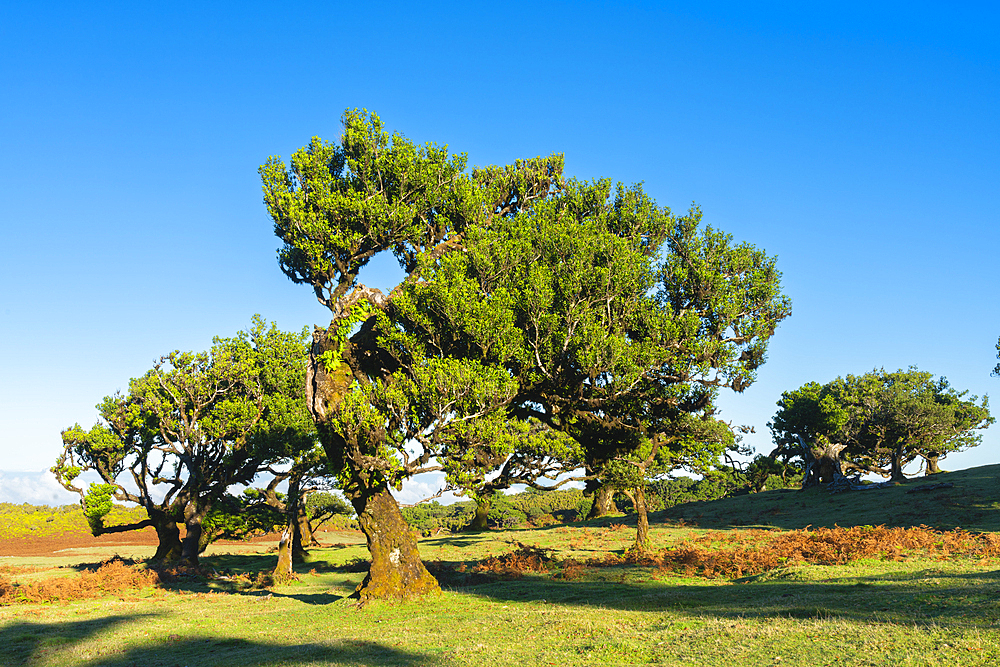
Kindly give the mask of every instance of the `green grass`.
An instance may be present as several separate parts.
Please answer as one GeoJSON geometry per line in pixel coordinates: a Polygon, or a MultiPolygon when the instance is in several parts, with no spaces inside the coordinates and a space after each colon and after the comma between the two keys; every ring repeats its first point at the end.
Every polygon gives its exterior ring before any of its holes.
{"type": "MultiPolygon", "coordinates": [[[[362,543],[313,551],[297,582],[267,591],[245,589],[226,581],[196,581],[93,600],[0,607],[0,665],[112,667],[149,666],[390,665],[611,665],[624,664],[701,665],[992,665],[1000,663],[1000,562],[972,559],[887,561],[872,559],[841,566],[796,565],[737,580],[693,578],[632,565],[587,569],[576,579],[560,579],[558,569],[507,581],[486,581],[456,574],[443,579],[444,593],[418,602],[356,604],[348,596],[364,575],[348,564],[366,556],[362,543]]],[[[654,515],[653,540],[659,548],[710,529],[736,529],[748,525],[804,526],[894,523],[994,530],[997,465],[935,477],[934,482],[951,481],[956,487],[941,493],[905,494],[916,482],[889,489],[827,497],[818,493],[768,493],[689,506],[654,515]],[[700,521],[698,526],[676,526],[679,518],[700,521]],[[908,523],[903,515],[923,512],[908,523]]],[[[421,552],[427,562],[448,564],[445,570],[512,550],[517,542],[551,548],[561,558],[584,558],[626,548],[634,538],[625,516],[605,520],[539,529],[446,536],[421,540],[421,552]]],[[[205,565],[230,573],[273,568],[274,555],[232,550],[205,557],[205,565]]],[[[39,568],[73,564],[62,559],[20,559],[39,568]]]]}

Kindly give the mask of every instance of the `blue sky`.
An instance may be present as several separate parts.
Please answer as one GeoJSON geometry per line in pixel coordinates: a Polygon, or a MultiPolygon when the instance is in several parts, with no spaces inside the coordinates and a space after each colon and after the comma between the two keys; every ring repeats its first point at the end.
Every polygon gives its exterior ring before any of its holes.
{"type": "MultiPolygon", "coordinates": [[[[794,314],[778,330],[757,384],[741,395],[722,398],[723,417],[757,427],[749,442],[764,452],[771,446],[766,424],[782,391],[849,373],[917,365],[979,395],[1000,389],[1000,378],[990,378],[1000,326],[1000,274],[994,264],[1000,242],[1000,13],[995,5],[908,3],[479,3],[295,3],[283,8],[263,3],[88,3],[0,3],[0,181],[5,200],[0,215],[0,472],[36,472],[49,467],[60,450],[60,429],[95,421],[95,403],[149,369],[155,358],[174,349],[206,349],[213,335],[232,335],[258,312],[287,329],[329,322],[308,288],[292,285],[276,267],[277,242],[263,206],[256,168],[270,155],[287,156],[315,135],[335,140],[344,108],[366,106],[413,140],[443,142],[478,166],[562,151],[570,176],[640,182],[661,203],[681,212],[695,200],[709,223],[776,255],[794,314]]],[[[952,469],[998,462],[1000,439],[994,426],[981,447],[943,462],[952,469]]],[[[364,278],[373,285],[391,286],[398,271],[383,261],[364,278]]],[[[28,475],[0,475],[0,494],[13,498],[28,475]]]]}

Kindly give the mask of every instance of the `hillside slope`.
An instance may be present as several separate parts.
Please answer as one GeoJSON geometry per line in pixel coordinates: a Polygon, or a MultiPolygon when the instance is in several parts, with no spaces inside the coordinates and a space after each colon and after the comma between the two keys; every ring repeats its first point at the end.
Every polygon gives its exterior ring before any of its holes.
{"type": "Polygon", "coordinates": [[[786,529],[798,529],[806,526],[845,527],[861,525],[914,526],[924,525],[941,529],[962,528],[977,531],[1000,531],[1000,463],[913,479],[892,487],[832,494],[822,489],[772,491],[705,502],[698,502],[679,505],[651,515],[651,521],[662,522],[684,521],[707,528],[722,528],[748,526],[770,526],[786,529]],[[929,489],[929,486],[951,483],[951,488],[929,489]]]}

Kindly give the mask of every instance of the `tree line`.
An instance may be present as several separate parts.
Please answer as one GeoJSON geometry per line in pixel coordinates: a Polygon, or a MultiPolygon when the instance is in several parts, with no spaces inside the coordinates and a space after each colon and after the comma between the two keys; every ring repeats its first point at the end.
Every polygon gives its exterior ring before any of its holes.
{"type": "MultiPolygon", "coordinates": [[[[448,489],[459,490],[477,502],[471,526],[485,528],[499,492],[516,484],[547,491],[574,481],[586,482],[592,517],[609,511],[619,491],[639,515],[634,552],[648,552],[648,482],[682,470],[712,479],[747,448],[715,407],[720,390],[742,391],[754,382],[777,326],[792,313],[774,257],[705,224],[697,206],[678,216],[634,186],[565,177],[561,154],[517,161],[513,165],[469,169],[466,156],[388,132],[377,114],[349,109],[339,142],[314,139],[285,162],[273,156],[260,169],[267,209],[280,242],[279,267],[292,282],[307,285],[332,315],[328,328],[286,334],[257,316],[248,331],[216,340],[205,354],[173,352],[99,406],[100,422],[88,431],[76,426],[63,432],[64,451],[53,469],[62,485],[79,493],[95,533],[154,525],[161,540],[155,558],[194,564],[234,500],[227,489],[265,479],[268,483],[240,499],[228,516],[280,516],[284,525],[278,571],[287,571],[303,547],[305,500],[311,492],[336,486],[351,503],[371,554],[371,569],[356,593],[361,598],[412,598],[439,589],[419,558],[416,537],[390,492],[415,474],[442,472],[448,489]],[[397,260],[406,277],[387,293],[359,282],[361,271],[373,258],[388,252],[397,260]],[[139,504],[149,516],[141,525],[103,527],[111,499],[139,504]],[[73,484],[84,469],[96,472],[103,482],[84,489],[73,484]]],[[[789,474],[798,457],[791,438],[842,444],[851,464],[894,476],[918,456],[930,462],[977,442],[969,431],[990,421],[985,401],[975,405],[941,381],[913,369],[786,392],[772,426],[779,449],[738,472],[745,478],[789,474]],[[920,429],[921,421],[951,419],[951,430],[920,429]]]]}

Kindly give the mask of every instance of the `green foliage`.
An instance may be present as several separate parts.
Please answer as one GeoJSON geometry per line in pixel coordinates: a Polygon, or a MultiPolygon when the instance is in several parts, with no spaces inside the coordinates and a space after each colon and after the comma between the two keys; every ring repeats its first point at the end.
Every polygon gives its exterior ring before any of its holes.
{"type": "MultiPolygon", "coordinates": [[[[499,529],[520,528],[529,525],[547,525],[553,523],[568,523],[581,520],[588,514],[592,500],[584,497],[581,489],[563,489],[548,491],[529,489],[521,493],[507,494],[498,491],[489,495],[490,510],[488,516],[488,527],[499,529]]],[[[427,535],[441,528],[454,532],[461,530],[469,524],[475,512],[476,503],[467,501],[444,505],[434,501],[400,509],[410,526],[427,535]]]]}
{"type": "MultiPolygon", "coordinates": [[[[742,485],[742,481],[730,472],[719,470],[707,473],[699,479],[685,476],[669,477],[648,482],[645,487],[645,497],[648,511],[655,512],[694,502],[717,500],[736,492],[742,485]]],[[[627,497],[623,496],[616,501],[620,511],[629,513],[634,511],[632,503],[627,497]]]]}
{"type": "MultiPolygon", "coordinates": [[[[998,363],[992,372],[992,376],[1000,376],[1000,363],[998,363]]],[[[998,342],[996,346],[997,354],[997,358],[1000,359],[1000,338],[998,338],[998,342]]]]}
{"type": "Polygon", "coordinates": [[[398,133],[390,135],[377,115],[351,109],[343,115],[344,132],[339,144],[315,138],[286,164],[273,156],[260,170],[266,204],[282,246],[278,253],[280,267],[293,282],[308,284],[334,317],[316,361],[319,400],[314,410],[325,449],[346,493],[356,499],[440,464],[451,486],[480,498],[518,483],[533,485],[586,465],[592,470],[653,443],[650,455],[662,469],[641,471],[642,482],[677,467],[707,471],[731,438],[712,417],[715,393],[721,386],[740,391],[753,382],[776,326],[791,313],[772,257],[703,224],[699,208],[678,216],[649,197],[640,186],[562,178],[562,156],[520,161],[510,166],[466,171],[466,158],[433,144],[418,146],[398,133]],[[377,253],[392,252],[408,276],[387,295],[358,283],[359,272],[377,253]]]}
{"type": "Polygon", "coordinates": [[[319,359],[328,373],[336,373],[342,362],[342,358],[349,336],[354,333],[358,324],[368,319],[374,312],[367,301],[362,300],[352,306],[348,314],[338,320],[334,328],[332,339],[337,345],[336,349],[331,348],[325,351],[320,355],[319,359]]]}
{"type": "Polygon", "coordinates": [[[231,338],[214,338],[211,350],[199,353],[175,351],[161,358],[147,374],[131,380],[127,393],[108,396],[98,405],[101,421],[88,431],[77,425],[62,432],[64,448],[53,470],[63,487],[79,493],[94,531],[98,531],[112,497],[145,507],[153,521],[180,521],[184,512],[190,517],[189,534],[200,526],[207,528],[206,537],[245,531],[252,515],[240,516],[239,508],[227,508],[229,486],[249,483],[257,473],[287,460],[315,445],[315,431],[304,402],[306,331],[285,333],[255,314],[250,328],[231,338]],[[84,470],[94,470],[103,482],[86,494],[71,483],[84,470]]]}
{"type": "Polygon", "coordinates": [[[285,524],[285,518],[281,512],[260,500],[254,489],[247,489],[240,497],[228,494],[215,501],[202,521],[203,537],[203,548],[217,539],[245,540],[255,536],[273,532],[285,524]]]}
{"type": "Polygon", "coordinates": [[[103,525],[103,518],[111,512],[115,494],[118,488],[116,484],[103,484],[91,483],[82,504],[84,513],[94,535],[99,535],[103,525]]]}
{"type": "Polygon", "coordinates": [[[784,488],[792,488],[801,484],[802,472],[801,465],[758,454],[746,467],[743,473],[749,491],[754,492],[784,488]]]}
{"type": "Polygon", "coordinates": [[[504,530],[522,526],[527,522],[528,514],[519,507],[510,501],[510,496],[500,492],[495,492],[489,499],[489,509],[487,517],[487,526],[504,530]]]}
{"type": "Polygon", "coordinates": [[[350,515],[354,514],[354,509],[340,496],[334,493],[318,491],[309,494],[306,499],[305,504],[310,519],[319,519],[324,516],[329,515],[350,515]]]}
{"type": "Polygon", "coordinates": [[[505,495],[504,499],[506,503],[523,513],[529,522],[537,524],[541,517],[552,517],[554,521],[563,523],[581,520],[586,516],[593,500],[585,497],[583,490],[574,488],[543,491],[530,488],[521,493],[505,495]]]}
{"type": "Polygon", "coordinates": [[[930,467],[952,452],[962,451],[980,444],[982,436],[974,432],[989,426],[994,420],[990,415],[986,396],[981,400],[952,388],[944,377],[934,380],[932,374],[912,368],[906,371],[887,372],[881,368],[859,376],[849,375],[822,385],[812,382],[792,391],[785,391],[778,403],[779,409],[769,424],[777,447],[771,456],[786,462],[802,455],[798,435],[808,443],[822,446],[833,442],[847,445],[842,455],[850,465],[863,470],[899,479],[906,465],[922,456],[930,467]]]}
{"type": "MultiPolygon", "coordinates": [[[[48,537],[67,534],[91,532],[90,523],[83,513],[83,507],[79,504],[54,507],[23,504],[0,503],[0,539],[13,539],[31,537],[48,537]]],[[[112,526],[137,522],[145,516],[143,508],[112,505],[111,509],[103,518],[103,526],[112,526]]]]}
{"type": "Polygon", "coordinates": [[[475,504],[471,502],[460,502],[447,505],[442,505],[436,501],[406,507],[402,507],[401,512],[409,525],[414,529],[424,534],[431,534],[442,528],[451,532],[458,532],[470,521],[475,509],[475,504]]]}

